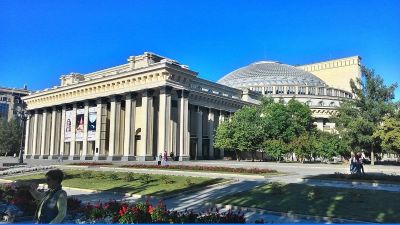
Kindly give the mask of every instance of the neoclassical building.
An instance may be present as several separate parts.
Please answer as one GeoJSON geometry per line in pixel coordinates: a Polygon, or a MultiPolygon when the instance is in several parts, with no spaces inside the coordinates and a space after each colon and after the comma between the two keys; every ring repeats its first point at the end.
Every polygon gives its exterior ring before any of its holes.
{"type": "Polygon", "coordinates": [[[246,105],[258,104],[262,94],[285,101],[295,98],[311,106],[318,128],[325,130],[331,129],[333,125],[329,123],[329,117],[344,98],[352,98],[349,88],[349,79],[360,76],[359,57],[352,57],[296,67],[274,62],[258,62],[229,73],[216,83],[199,78],[195,72],[173,60],[151,53],[146,52],[142,55],[129,57],[126,64],[87,74],[72,73],[60,77],[61,85],[32,93],[24,98],[29,114],[26,127],[25,158],[46,159],[53,159],[63,155],[63,159],[78,160],[106,160],[139,161],[154,160],[154,157],[165,151],[170,152],[179,160],[212,159],[222,158],[224,154],[223,150],[213,148],[215,130],[220,123],[228,118],[237,110],[246,105]]]}
{"type": "Polygon", "coordinates": [[[251,90],[273,98],[277,101],[287,102],[293,98],[308,105],[312,111],[316,127],[321,130],[330,131],[334,128],[334,124],[328,120],[335,112],[335,108],[345,99],[350,99],[353,97],[349,83],[350,79],[354,79],[361,77],[360,64],[361,57],[356,56],[333,60],[301,66],[292,66],[273,61],[259,61],[238,69],[222,77],[217,83],[243,90],[251,90]]]}

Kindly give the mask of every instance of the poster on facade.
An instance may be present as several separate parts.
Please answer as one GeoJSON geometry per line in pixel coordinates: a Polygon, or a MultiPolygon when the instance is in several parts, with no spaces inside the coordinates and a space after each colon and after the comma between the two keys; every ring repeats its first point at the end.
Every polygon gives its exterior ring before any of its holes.
{"type": "Polygon", "coordinates": [[[84,139],[84,109],[77,109],[76,120],[76,141],[83,141],[84,139]]]}
{"type": "Polygon", "coordinates": [[[91,107],[89,108],[88,123],[88,128],[87,126],[88,131],[88,135],[87,140],[90,141],[95,141],[96,126],[97,116],[97,108],[95,107],[91,107]]]}
{"type": "Polygon", "coordinates": [[[66,142],[70,142],[72,139],[72,112],[71,110],[69,111],[65,111],[65,122],[64,137],[64,141],[66,142]]]}

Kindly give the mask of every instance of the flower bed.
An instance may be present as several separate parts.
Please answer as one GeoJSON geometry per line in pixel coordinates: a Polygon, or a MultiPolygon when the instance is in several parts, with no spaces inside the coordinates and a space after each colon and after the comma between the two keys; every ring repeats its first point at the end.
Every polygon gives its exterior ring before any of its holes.
{"type": "Polygon", "coordinates": [[[84,205],[77,214],[81,217],[74,220],[77,223],[120,223],[124,224],[143,223],[246,223],[243,213],[239,212],[236,213],[229,210],[229,211],[221,213],[217,209],[208,211],[204,213],[195,213],[192,211],[177,212],[168,210],[166,206],[161,202],[155,206],[154,206],[147,201],[131,204],[124,202],[111,201],[106,203],[88,204],[84,205]]]}
{"type": "MultiPolygon", "coordinates": [[[[70,223],[121,223],[125,224],[130,223],[245,223],[244,213],[239,212],[234,212],[230,210],[226,212],[221,212],[217,209],[210,209],[203,213],[196,213],[192,211],[186,211],[180,212],[168,210],[165,204],[159,202],[155,207],[147,201],[145,202],[131,203],[112,201],[104,203],[99,202],[96,204],[82,204],[78,198],[69,197],[67,203],[68,214],[65,220],[70,223]]],[[[13,219],[7,222],[13,222],[14,218],[28,217],[32,220],[37,204],[30,194],[27,186],[18,187],[13,184],[4,184],[0,186],[0,196],[2,200],[0,203],[0,210],[3,205],[4,210],[2,214],[13,219]]]]}
{"type": "Polygon", "coordinates": [[[70,165],[86,166],[99,166],[112,165],[112,163],[102,162],[77,162],[73,163],[68,164],[70,165]]]}
{"type": "Polygon", "coordinates": [[[160,166],[156,165],[138,164],[133,164],[131,165],[124,165],[121,167],[130,168],[140,168],[150,169],[152,168],[157,169],[161,169],[182,170],[201,171],[222,172],[237,173],[258,174],[273,173],[277,173],[277,171],[275,170],[270,169],[248,168],[232,168],[228,167],[210,166],[199,166],[195,165],[191,166],[187,165],[176,165],[160,166]]]}

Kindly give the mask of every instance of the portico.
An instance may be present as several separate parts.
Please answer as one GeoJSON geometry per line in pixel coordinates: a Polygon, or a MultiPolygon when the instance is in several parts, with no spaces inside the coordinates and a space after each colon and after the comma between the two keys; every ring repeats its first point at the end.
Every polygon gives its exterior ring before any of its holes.
{"type": "Polygon", "coordinates": [[[198,78],[197,73],[174,61],[149,52],[142,55],[129,57],[127,64],[122,65],[84,75],[74,73],[60,77],[62,85],[34,93],[24,98],[30,114],[28,118],[26,129],[25,158],[55,159],[61,156],[65,159],[74,160],[104,160],[141,161],[154,160],[155,156],[167,150],[168,156],[172,151],[177,160],[211,159],[223,157],[223,150],[213,149],[213,139],[215,130],[219,123],[229,117],[231,113],[244,106],[256,103],[257,94],[253,92],[245,92],[198,78]]]}

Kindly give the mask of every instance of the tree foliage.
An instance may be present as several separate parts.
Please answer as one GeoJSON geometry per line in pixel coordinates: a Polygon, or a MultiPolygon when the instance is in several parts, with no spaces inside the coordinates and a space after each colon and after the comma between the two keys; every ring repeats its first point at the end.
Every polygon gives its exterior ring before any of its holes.
{"type": "Polygon", "coordinates": [[[375,130],[382,121],[384,116],[392,112],[394,108],[392,102],[397,84],[393,84],[389,86],[385,85],[382,78],[372,70],[362,67],[361,71],[362,73],[361,79],[353,80],[350,81],[350,85],[355,96],[355,98],[349,101],[342,103],[340,107],[338,107],[338,113],[335,119],[337,129],[342,137],[347,140],[351,150],[356,150],[365,149],[371,153],[371,162],[374,163],[374,150],[379,150],[380,146],[379,140],[374,137],[375,130]]]}
{"type": "Polygon", "coordinates": [[[385,118],[382,123],[375,131],[373,135],[376,138],[380,140],[382,149],[385,153],[389,153],[400,154],[400,115],[399,111],[396,115],[390,116],[385,118]]]}
{"type": "Polygon", "coordinates": [[[0,154],[4,155],[6,153],[9,155],[16,153],[19,151],[21,138],[21,129],[19,124],[18,121],[14,120],[8,121],[5,119],[0,119],[0,154]]]}

